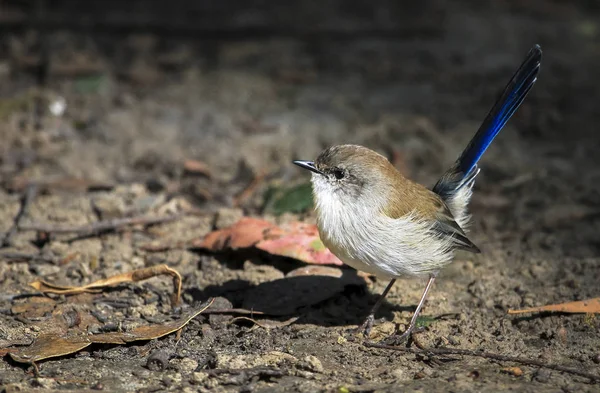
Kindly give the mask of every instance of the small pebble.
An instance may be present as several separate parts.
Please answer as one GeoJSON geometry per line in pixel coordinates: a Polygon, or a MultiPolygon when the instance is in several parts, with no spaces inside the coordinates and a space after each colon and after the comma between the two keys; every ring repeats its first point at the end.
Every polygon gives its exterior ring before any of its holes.
{"type": "Polygon", "coordinates": [[[168,366],[170,355],[167,351],[161,350],[155,350],[149,355],[147,359],[146,366],[149,370],[154,371],[160,371],[164,370],[168,366]]]}
{"type": "Polygon", "coordinates": [[[534,375],[534,380],[541,383],[547,383],[549,380],[551,375],[549,371],[544,369],[539,369],[534,375]]]}
{"type": "Polygon", "coordinates": [[[316,357],[312,355],[307,355],[303,360],[303,367],[307,369],[314,372],[321,373],[325,370],[324,369],[320,360],[316,357]]]}

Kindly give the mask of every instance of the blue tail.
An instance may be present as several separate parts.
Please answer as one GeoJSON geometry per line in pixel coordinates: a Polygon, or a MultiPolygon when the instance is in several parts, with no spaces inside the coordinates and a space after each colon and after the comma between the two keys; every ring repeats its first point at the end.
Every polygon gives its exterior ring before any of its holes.
{"type": "Polygon", "coordinates": [[[539,72],[542,54],[540,46],[536,44],[529,52],[524,61],[508,83],[502,94],[485,118],[479,129],[462,153],[452,168],[446,172],[432,190],[443,197],[449,197],[466,184],[472,184],[474,178],[478,172],[477,163],[491,143],[520,105],[536,81],[539,72]]]}

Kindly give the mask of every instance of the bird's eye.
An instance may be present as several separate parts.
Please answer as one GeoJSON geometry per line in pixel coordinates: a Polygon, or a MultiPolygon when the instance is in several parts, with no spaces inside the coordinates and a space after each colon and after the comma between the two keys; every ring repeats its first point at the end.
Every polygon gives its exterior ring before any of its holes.
{"type": "Polygon", "coordinates": [[[333,174],[335,177],[335,178],[339,180],[340,179],[344,178],[345,175],[343,170],[337,168],[333,170],[333,174]]]}

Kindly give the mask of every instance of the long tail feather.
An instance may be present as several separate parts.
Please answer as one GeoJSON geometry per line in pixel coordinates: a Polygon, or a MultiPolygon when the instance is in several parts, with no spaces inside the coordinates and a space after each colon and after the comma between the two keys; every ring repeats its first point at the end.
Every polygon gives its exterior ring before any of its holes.
{"type": "Polygon", "coordinates": [[[478,172],[477,163],[494,139],[521,104],[536,81],[540,68],[542,53],[540,46],[536,44],[529,52],[521,65],[508,83],[500,97],[487,115],[476,133],[453,166],[442,177],[434,187],[433,190],[445,199],[450,198],[465,185],[471,186],[478,172]]]}
{"type": "Polygon", "coordinates": [[[521,104],[536,81],[539,72],[542,54],[541,49],[539,45],[535,45],[529,52],[527,56],[506,87],[498,100],[489,112],[475,135],[465,149],[457,161],[459,170],[465,174],[472,170],[491,143],[495,137],[505,125],[521,104]]]}
{"type": "Polygon", "coordinates": [[[472,194],[472,187],[479,170],[477,163],[496,136],[519,107],[536,81],[539,72],[542,54],[540,46],[536,44],[529,52],[524,61],[508,83],[500,97],[489,112],[478,130],[453,166],[443,175],[433,188],[434,192],[441,196],[448,206],[457,223],[463,228],[468,224],[469,218],[467,211],[467,206],[472,194]]]}

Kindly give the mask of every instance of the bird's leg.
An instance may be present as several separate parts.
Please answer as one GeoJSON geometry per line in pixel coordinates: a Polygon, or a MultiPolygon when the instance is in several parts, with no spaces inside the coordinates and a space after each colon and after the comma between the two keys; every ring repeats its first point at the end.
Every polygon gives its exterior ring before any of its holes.
{"type": "Polygon", "coordinates": [[[399,336],[393,336],[388,340],[386,340],[386,343],[392,345],[397,345],[407,340],[411,335],[414,331],[419,314],[424,305],[427,295],[433,284],[435,280],[437,273],[435,273],[430,275],[428,282],[423,293],[416,309],[411,319],[409,326],[403,334],[399,336]]]}
{"type": "Polygon", "coordinates": [[[392,279],[371,309],[369,314],[361,326],[357,330],[357,332],[362,332],[365,338],[369,337],[370,332],[374,324],[375,314],[381,305],[384,299],[394,284],[397,279],[392,279]]]}

